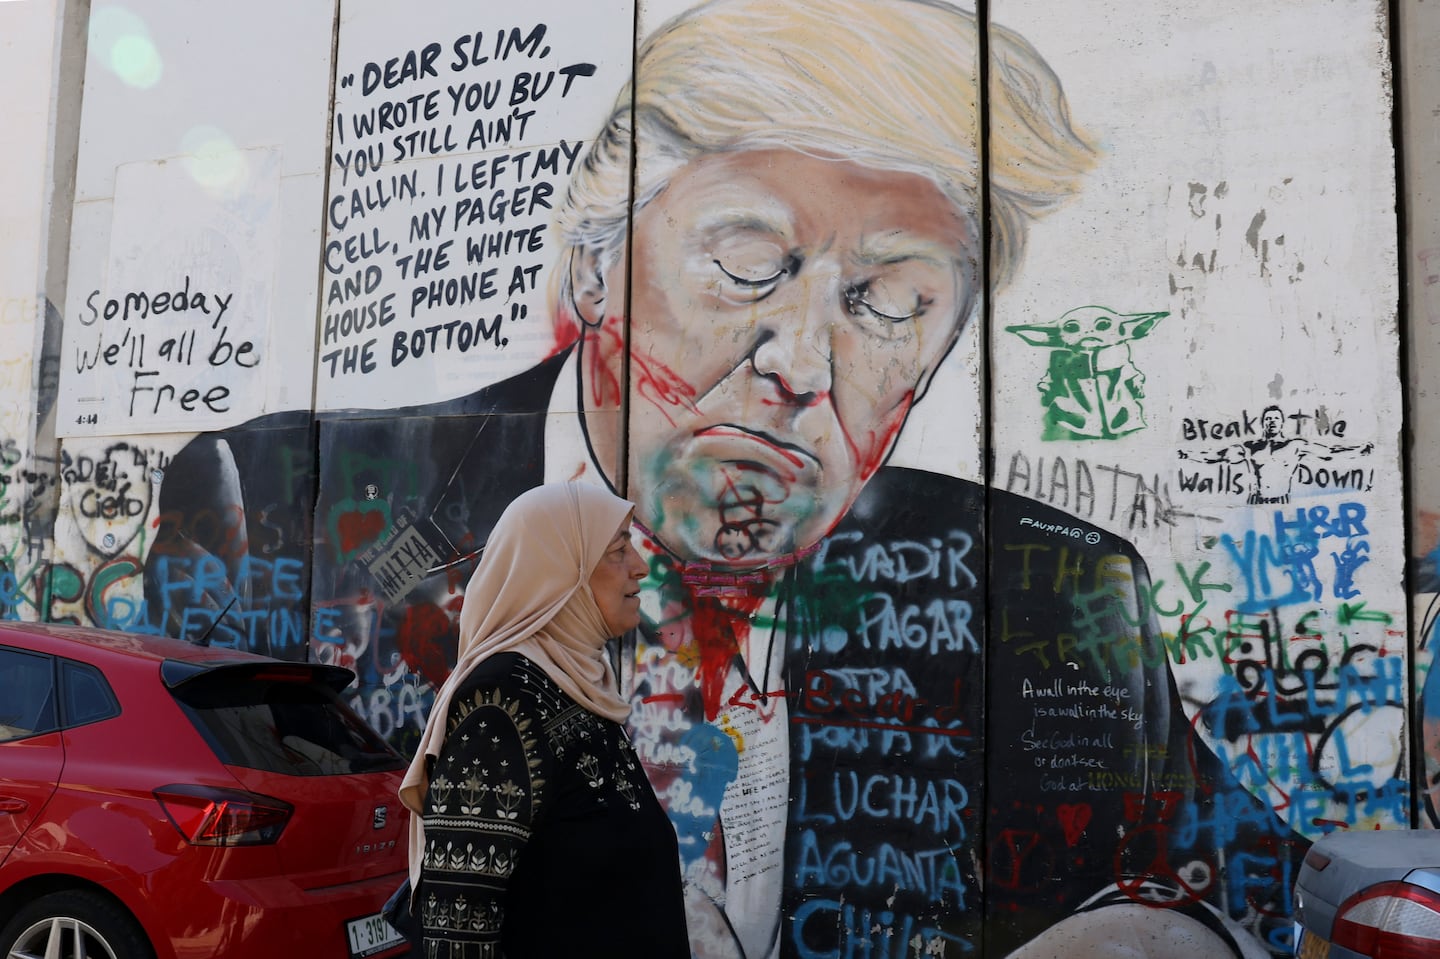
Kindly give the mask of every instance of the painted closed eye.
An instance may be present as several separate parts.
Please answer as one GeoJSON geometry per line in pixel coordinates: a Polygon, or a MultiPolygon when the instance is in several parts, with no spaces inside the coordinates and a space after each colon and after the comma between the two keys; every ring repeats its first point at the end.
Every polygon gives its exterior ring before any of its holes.
{"type": "Polygon", "coordinates": [[[889,284],[868,281],[851,285],[843,292],[847,307],[851,315],[858,315],[863,310],[874,318],[893,324],[903,323],[921,316],[931,301],[914,291],[898,294],[889,284]]]}
{"type": "Polygon", "coordinates": [[[744,275],[735,272],[716,258],[713,262],[717,269],[732,283],[751,298],[758,300],[772,292],[779,282],[791,272],[787,266],[777,267],[767,275],[744,275]]]}

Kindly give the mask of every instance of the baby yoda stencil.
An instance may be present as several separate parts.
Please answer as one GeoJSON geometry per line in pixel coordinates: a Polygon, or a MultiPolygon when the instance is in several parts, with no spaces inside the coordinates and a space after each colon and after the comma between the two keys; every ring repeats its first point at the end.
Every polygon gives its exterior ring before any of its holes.
{"type": "Polygon", "coordinates": [[[1047,372],[1037,385],[1046,411],[1042,439],[1113,439],[1144,428],[1144,374],[1133,364],[1129,344],[1147,335],[1168,312],[1122,314],[1101,306],[1085,306],[1070,310],[1052,323],[1011,325],[1005,328],[1030,344],[1051,349],[1047,372]]]}

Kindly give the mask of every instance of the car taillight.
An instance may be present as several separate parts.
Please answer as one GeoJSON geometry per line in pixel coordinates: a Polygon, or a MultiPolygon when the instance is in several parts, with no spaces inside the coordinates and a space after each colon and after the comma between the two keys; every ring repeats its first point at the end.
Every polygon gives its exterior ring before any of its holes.
{"type": "Polygon", "coordinates": [[[253,793],[206,786],[175,784],[155,790],[154,794],[181,835],[191,844],[218,846],[259,845],[273,843],[278,839],[293,811],[293,807],[284,801],[253,793]]]}
{"type": "Polygon", "coordinates": [[[1396,881],[1381,883],[1366,889],[1347,900],[1337,912],[1331,938],[1333,944],[1376,959],[1428,959],[1440,954],[1440,895],[1417,885],[1396,881]]]}

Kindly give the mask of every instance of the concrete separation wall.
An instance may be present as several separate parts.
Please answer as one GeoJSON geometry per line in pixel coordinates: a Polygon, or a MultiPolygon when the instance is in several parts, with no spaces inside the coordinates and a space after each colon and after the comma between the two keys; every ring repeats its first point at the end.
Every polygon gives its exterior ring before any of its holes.
{"type": "Polygon", "coordinates": [[[607,483],[636,503],[636,543],[649,562],[642,627],[613,649],[636,748],[678,832],[696,956],[1111,955],[1116,942],[1177,935],[1211,954],[1289,953],[1291,880],[1310,841],[1328,831],[1434,825],[1428,689],[1437,509],[1428,476],[1430,187],[1433,89],[1413,70],[1391,77],[1392,33],[1404,63],[1429,64],[1437,30],[1421,4],[1401,3],[1398,24],[1373,0],[1137,5],[1104,0],[996,0],[977,14],[939,0],[535,2],[501,12],[456,2],[208,5],[142,0],[128,5],[0,4],[0,72],[17,91],[0,298],[0,616],[152,632],[355,669],[349,701],[393,745],[411,750],[456,653],[459,601],[496,516],[524,488],[562,478],[607,483]],[[1397,165],[1391,117],[1398,87],[1408,150],[1397,165]]]}

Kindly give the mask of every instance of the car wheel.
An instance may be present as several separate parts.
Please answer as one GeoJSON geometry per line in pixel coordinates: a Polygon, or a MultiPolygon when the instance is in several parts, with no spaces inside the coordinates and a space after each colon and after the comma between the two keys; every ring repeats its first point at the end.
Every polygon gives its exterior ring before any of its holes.
{"type": "Polygon", "coordinates": [[[153,959],[154,954],[141,928],[127,912],[113,902],[95,894],[73,890],[54,893],[39,898],[23,906],[0,932],[0,955],[7,959],[153,959]]]}

